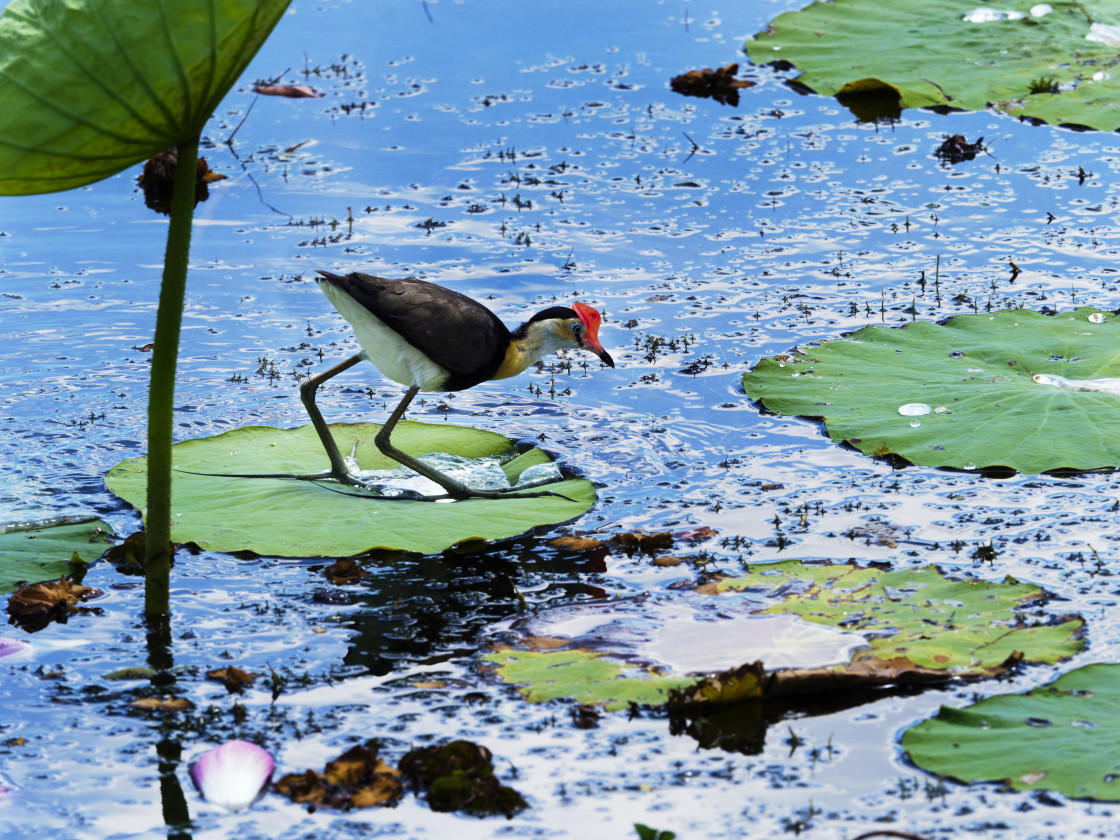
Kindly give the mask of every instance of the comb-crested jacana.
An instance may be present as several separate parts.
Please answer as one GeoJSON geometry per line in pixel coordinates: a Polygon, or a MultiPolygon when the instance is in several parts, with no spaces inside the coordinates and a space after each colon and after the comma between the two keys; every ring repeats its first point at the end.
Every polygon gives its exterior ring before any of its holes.
{"type": "Polygon", "coordinates": [[[418,279],[389,279],[362,273],[339,275],[319,270],[318,284],[344,319],[349,322],[363,351],[302,384],[301,398],[328,455],[333,479],[357,487],[363,484],[351,474],[314,399],[319,385],[367,358],[385,375],[408,389],[374,439],[380,452],[436,483],[454,498],[503,497],[503,492],[472,489],[391,445],[391,432],[419,391],[453,391],[467,389],[485,381],[515,376],[549,353],[568,348],[580,348],[595,354],[605,364],[614,368],[614,361],[600,343],[597,333],[602,315],[593,307],[577,302],[568,307],[554,306],[537,313],[512,332],[484,305],[456,291],[418,279]]]}

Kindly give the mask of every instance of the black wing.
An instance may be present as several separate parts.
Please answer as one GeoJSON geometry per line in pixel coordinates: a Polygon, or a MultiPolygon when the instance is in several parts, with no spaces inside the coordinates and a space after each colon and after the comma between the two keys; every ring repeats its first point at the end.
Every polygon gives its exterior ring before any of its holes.
{"type": "Polygon", "coordinates": [[[500,366],[510,341],[510,332],[501,320],[484,305],[454,290],[416,279],[389,279],[361,273],[352,273],[344,276],[318,271],[323,278],[349,295],[450,374],[446,390],[462,390],[492,378],[500,366]]]}

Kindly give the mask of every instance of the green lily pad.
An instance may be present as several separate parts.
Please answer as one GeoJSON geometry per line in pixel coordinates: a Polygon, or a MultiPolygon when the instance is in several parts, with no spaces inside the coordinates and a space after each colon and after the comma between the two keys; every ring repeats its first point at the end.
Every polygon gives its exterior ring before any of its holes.
{"type": "Polygon", "coordinates": [[[927,771],[966,782],[999,781],[1016,790],[1048,789],[1072,798],[1120,801],[1120,758],[1112,735],[1120,725],[1120,664],[1093,664],[1071,672],[1049,684],[1024,693],[990,697],[962,710],[943,706],[935,717],[906,730],[901,743],[913,762],[927,771]]]}
{"type": "Polygon", "coordinates": [[[87,0],[12,0],[0,17],[0,193],[12,195],[61,191],[98,181],[196,135],[286,10],[289,0],[162,0],[146,3],[87,0]]]}
{"type": "Polygon", "coordinates": [[[1101,0],[1052,0],[1048,14],[1031,14],[1036,0],[1008,0],[989,6],[977,0],[928,0],[922,3],[899,3],[892,0],[830,0],[779,16],[745,48],[756,65],[785,60],[802,71],[797,81],[814,91],[828,96],[889,91],[895,95],[900,107],[946,106],[968,110],[983,110],[991,106],[1014,116],[1025,116],[1057,124],[1075,124],[1108,131],[1120,129],[1120,75],[1113,70],[1119,34],[1101,26],[1120,24],[1114,4],[1101,0]],[[971,13],[1013,11],[1017,19],[974,20],[971,13]]]}
{"type": "Polygon", "coordinates": [[[632,702],[684,710],[703,705],[905,684],[915,685],[998,676],[1022,662],[1054,663],[1081,651],[1084,621],[1078,616],[1028,617],[1045,595],[1039,587],[1014,581],[948,580],[936,567],[893,571],[839,564],[810,564],[795,560],[751,567],[750,574],[704,584],[693,594],[666,599],[590,602],[544,610],[519,621],[481,661],[531,703],[563,698],[620,709],[632,702]]]}
{"type": "Polygon", "coordinates": [[[1023,309],[956,317],[943,324],[916,322],[901,328],[865,327],[843,340],[828,341],[806,350],[763,360],[742,379],[747,394],[772,412],[822,419],[830,436],[873,456],[897,455],[916,465],[970,469],[1004,467],[1028,474],[1059,469],[1086,470],[1120,466],[1120,383],[1107,381],[1120,377],[1120,319],[1089,307],[1053,316],[1023,309]]]}
{"type": "MultiPolygon", "coordinates": [[[[172,539],[177,542],[195,542],[204,549],[227,552],[245,550],[268,556],[350,556],[378,548],[435,553],[462,541],[506,539],[526,533],[536,527],[568,521],[585,513],[595,501],[594,489],[586,479],[569,479],[546,486],[548,490],[566,496],[530,497],[513,491],[507,499],[475,499],[447,503],[382,499],[350,491],[334,483],[285,479],[233,477],[229,474],[317,473],[330,468],[320,441],[311,425],[289,430],[252,425],[211,437],[183,441],[173,446],[172,539]]],[[[441,452],[472,458],[503,455],[513,444],[501,435],[472,428],[401,421],[393,432],[393,444],[412,455],[441,452]]],[[[355,456],[363,469],[380,469],[396,466],[376,449],[373,439],[380,426],[373,424],[337,424],[330,426],[341,451],[347,454],[356,443],[355,456]]],[[[146,506],[146,458],[141,457],[118,464],[106,475],[106,487],[141,510],[146,506]]],[[[512,482],[529,466],[551,460],[537,448],[502,466],[512,482]]]]}
{"type": "Polygon", "coordinates": [[[90,564],[100,558],[110,545],[108,538],[113,532],[112,526],[98,519],[86,519],[60,524],[30,524],[0,529],[0,595],[14,592],[20,582],[36,583],[55,579],[73,572],[75,564],[90,564]]]}

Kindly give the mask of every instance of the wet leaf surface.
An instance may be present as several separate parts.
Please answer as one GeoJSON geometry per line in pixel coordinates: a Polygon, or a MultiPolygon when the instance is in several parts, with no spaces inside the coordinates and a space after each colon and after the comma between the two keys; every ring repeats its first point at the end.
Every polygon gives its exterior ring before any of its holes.
{"type": "Polygon", "coordinates": [[[1120,664],[1091,664],[1065,674],[1052,682],[1026,692],[992,696],[964,708],[943,706],[934,717],[906,730],[901,743],[911,761],[931,772],[966,782],[999,782],[1017,790],[1050,790],[1068,797],[1110,801],[1120,800],[1120,761],[1111,741],[1104,733],[1114,730],[1120,703],[1120,664]]]}
{"type": "Polygon", "coordinates": [[[110,547],[109,536],[113,534],[113,528],[107,523],[97,518],[41,526],[31,523],[14,528],[7,528],[0,532],[0,594],[10,593],[22,582],[37,582],[52,579],[71,572],[84,573],[85,567],[99,559],[110,547]]]}
{"type": "Polygon", "coordinates": [[[900,328],[866,327],[846,339],[825,342],[797,353],[764,359],[742,379],[747,393],[769,411],[822,419],[830,436],[875,456],[896,455],[918,465],[967,469],[1004,467],[1028,474],[1060,469],[1093,469],[1120,466],[1120,395],[1088,388],[1095,382],[1107,383],[1120,375],[1120,362],[1114,350],[1120,337],[1120,318],[1085,307],[1056,314],[1021,309],[954,317],[944,325],[919,321],[900,328]],[[1050,384],[1048,380],[1077,380],[1067,388],[1050,384]]]}
{"type": "MultiPolygon", "coordinates": [[[[173,446],[176,515],[172,524],[173,540],[194,542],[208,550],[236,551],[249,550],[262,555],[295,556],[349,556],[380,548],[434,553],[468,540],[504,539],[517,536],[537,526],[572,520],[585,512],[594,502],[594,490],[587,480],[571,479],[548,485],[548,489],[563,496],[533,497],[511,492],[509,499],[474,499],[449,503],[385,499],[325,481],[246,477],[242,474],[319,473],[328,465],[320,442],[311,425],[289,430],[252,425],[213,437],[184,441],[173,446]]],[[[412,454],[440,451],[471,458],[502,455],[512,446],[500,435],[471,428],[403,421],[394,430],[393,443],[412,454]]],[[[372,424],[337,424],[331,427],[341,449],[348,452],[353,444],[362,468],[384,468],[393,464],[374,447],[373,438],[380,427],[372,424]]],[[[105,480],[109,489],[142,509],[146,492],[146,458],[137,458],[113,467],[105,480]]],[[[551,460],[542,451],[534,449],[502,465],[509,478],[514,481],[527,466],[551,460]]]]}
{"type": "Polygon", "coordinates": [[[799,69],[798,82],[823,95],[836,95],[870,83],[895,90],[902,107],[946,106],[980,111],[992,106],[1011,115],[1113,131],[1120,126],[1116,95],[1120,81],[1099,69],[1114,58],[1117,36],[1106,25],[1108,5],[1100,0],[1060,0],[1047,4],[1014,1],[993,9],[969,0],[933,0],[913,7],[882,0],[836,0],[781,15],[746,45],[752,60],[761,65],[778,59],[799,69]]]}

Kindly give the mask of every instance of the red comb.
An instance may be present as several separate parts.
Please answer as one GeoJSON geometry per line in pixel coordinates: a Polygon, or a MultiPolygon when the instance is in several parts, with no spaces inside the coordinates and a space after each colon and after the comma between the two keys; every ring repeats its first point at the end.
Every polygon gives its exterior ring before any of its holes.
{"type": "Polygon", "coordinates": [[[580,302],[576,302],[571,306],[587,329],[587,335],[591,338],[597,341],[597,334],[602,318],[599,312],[594,308],[580,302]]]}

